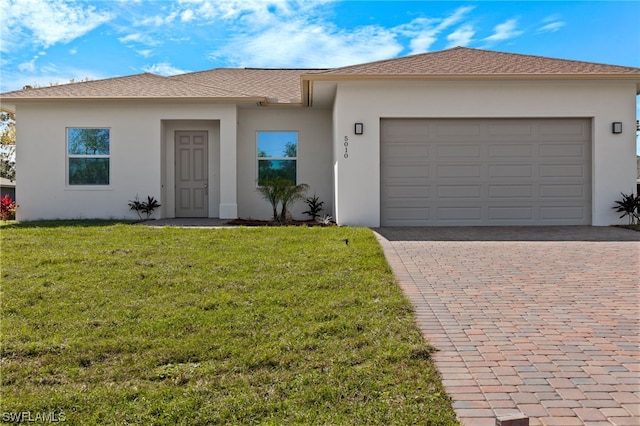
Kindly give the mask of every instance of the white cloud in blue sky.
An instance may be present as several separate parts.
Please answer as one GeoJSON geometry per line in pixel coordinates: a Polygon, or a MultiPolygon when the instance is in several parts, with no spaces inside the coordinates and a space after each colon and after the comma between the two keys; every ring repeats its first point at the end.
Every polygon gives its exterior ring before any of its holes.
{"type": "Polygon", "coordinates": [[[26,84],[46,85],[71,79],[100,78],[144,72],[155,72],[162,75],[221,67],[335,67],[460,46],[472,47],[624,65],[640,66],[640,33],[637,22],[640,6],[637,2],[494,2],[478,1],[468,2],[388,1],[286,0],[0,0],[0,36],[2,76],[0,82],[0,91],[17,89],[26,84]]]}
{"type": "Polygon", "coordinates": [[[169,63],[158,63],[144,68],[143,71],[146,72],[159,75],[166,76],[181,74],[185,73],[187,71],[179,69],[173,66],[169,63]]]}
{"type": "Polygon", "coordinates": [[[523,34],[523,31],[518,30],[518,18],[514,18],[506,21],[495,26],[493,34],[485,38],[484,40],[491,43],[504,41],[512,39],[519,36],[523,34]]]}
{"type": "Polygon", "coordinates": [[[5,17],[1,18],[2,52],[8,52],[29,42],[42,47],[47,48],[59,43],[67,43],[81,36],[116,17],[110,11],[99,11],[93,6],[78,7],[78,5],[60,0],[24,0],[18,1],[2,0],[0,7],[5,17]]]}

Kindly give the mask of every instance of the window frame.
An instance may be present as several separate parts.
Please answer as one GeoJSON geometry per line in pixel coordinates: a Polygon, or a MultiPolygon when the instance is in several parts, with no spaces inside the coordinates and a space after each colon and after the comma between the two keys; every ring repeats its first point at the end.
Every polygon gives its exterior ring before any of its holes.
{"type": "Polygon", "coordinates": [[[112,163],[111,159],[112,153],[112,128],[107,126],[69,126],[65,128],[65,186],[70,189],[107,189],[111,188],[112,180],[112,163]],[[108,154],[70,154],[70,131],[75,130],[83,130],[81,129],[92,130],[108,130],[108,154]],[[88,183],[84,184],[78,183],[71,183],[70,164],[71,159],[108,159],[108,183],[88,183]]]}
{"type": "Polygon", "coordinates": [[[256,178],[255,182],[257,187],[260,187],[260,167],[259,165],[261,160],[266,161],[295,161],[295,178],[294,185],[298,185],[298,172],[299,148],[299,144],[300,130],[256,130],[255,139],[255,152],[256,162],[255,166],[256,178]],[[296,157],[277,156],[269,157],[263,157],[259,156],[259,135],[263,133],[290,133],[295,134],[296,157]]]}

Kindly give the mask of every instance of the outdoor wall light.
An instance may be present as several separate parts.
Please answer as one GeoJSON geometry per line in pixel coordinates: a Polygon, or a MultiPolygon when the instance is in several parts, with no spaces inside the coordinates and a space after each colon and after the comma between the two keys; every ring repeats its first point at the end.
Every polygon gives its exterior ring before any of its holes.
{"type": "Polygon", "coordinates": [[[622,133],[622,123],[620,122],[613,122],[612,125],[612,133],[614,134],[618,134],[622,133]]]}
{"type": "Polygon", "coordinates": [[[362,135],[363,133],[363,123],[355,123],[354,129],[354,133],[357,135],[362,135]]]}

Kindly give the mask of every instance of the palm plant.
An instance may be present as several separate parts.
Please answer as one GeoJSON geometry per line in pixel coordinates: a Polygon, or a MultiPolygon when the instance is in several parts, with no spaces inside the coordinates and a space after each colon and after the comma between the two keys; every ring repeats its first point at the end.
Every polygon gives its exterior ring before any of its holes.
{"type": "Polygon", "coordinates": [[[269,202],[272,206],[273,220],[282,223],[286,222],[286,218],[289,207],[296,201],[305,199],[306,192],[309,187],[307,184],[300,184],[296,185],[290,180],[280,177],[275,177],[266,180],[258,187],[258,191],[262,194],[263,198],[269,202]],[[278,215],[278,205],[281,205],[281,211],[278,215]]]}
{"type": "Polygon", "coordinates": [[[262,194],[263,198],[271,204],[272,208],[273,220],[276,221],[278,220],[277,208],[280,201],[280,195],[282,188],[282,179],[277,177],[263,181],[259,187],[258,185],[258,191],[262,194]]]}
{"type": "Polygon", "coordinates": [[[640,194],[636,195],[632,194],[627,194],[621,193],[623,200],[615,201],[616,205],[611,209],[615,209],[617,213],[622,213],[621,218],[625,216],[629,216],[629,225],[640,222],[640,194]]]}
{"type": "Polygon", "coordinates": [[[314,220],[320,217],[320,213],[323,209],[322,207],[324,202],[319,200],[319,197],[314,193],[313,197],[306,198],[305,201],[308,207],[308,210],[302,213],[309,215],[314,220]]]}
{"type": "Polygon", "coordinates": [[[304,200],[306,199],[306,193],[309,189],[309,185],[303,183],[295,185],[291,183],[289,185],[284,187],[282,192],[280,201],[281,203],[281,207],[280,222],[285,223],[288,209],[295,201],[304,200]]]}

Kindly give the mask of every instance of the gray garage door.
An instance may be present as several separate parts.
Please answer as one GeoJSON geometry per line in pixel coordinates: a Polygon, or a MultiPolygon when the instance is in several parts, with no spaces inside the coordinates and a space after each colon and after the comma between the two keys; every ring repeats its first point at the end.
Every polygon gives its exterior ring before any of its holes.
{"type": "Polygon", "coordinates": [[[591,119],[562,119],[382,119],[381,124],[381,225],[386,226],[551,225],[591,225],[591,119]]]}

